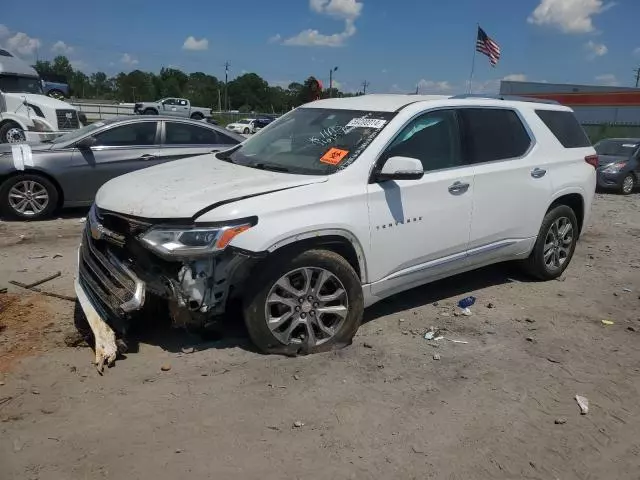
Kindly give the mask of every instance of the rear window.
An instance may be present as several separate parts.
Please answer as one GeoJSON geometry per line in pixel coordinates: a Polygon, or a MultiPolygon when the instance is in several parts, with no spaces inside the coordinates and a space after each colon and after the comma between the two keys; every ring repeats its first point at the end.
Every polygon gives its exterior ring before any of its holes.
{"type": "Polygon", "coordinates": [[[585,132],[577,120],[572,112],[568,111],[540,110],[536,110],[536,113],[558,140],[565,148],[579,148],[591,146],[591,143],[585,132]]]}

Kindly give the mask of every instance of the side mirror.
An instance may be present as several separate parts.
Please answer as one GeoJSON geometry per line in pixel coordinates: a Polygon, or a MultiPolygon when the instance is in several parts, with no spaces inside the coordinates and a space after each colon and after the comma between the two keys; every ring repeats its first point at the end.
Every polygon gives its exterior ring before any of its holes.
{"type": "Polygon", "coordinates": [[[85,150],[89,149],[96,144],[97,141],[95,137],[91,136],[87,136],[78,141],[75,146],[77,148],[81,150],[85,150]]]}
{"type": "Polygon", "coordinates": [[[395,156],[387,159],[379,173],[374,175],[374,180],[377,182],[392,180],[414,180],[421,179],[424,174],[423,166],[420,160],[408,157],[395,156]]]}

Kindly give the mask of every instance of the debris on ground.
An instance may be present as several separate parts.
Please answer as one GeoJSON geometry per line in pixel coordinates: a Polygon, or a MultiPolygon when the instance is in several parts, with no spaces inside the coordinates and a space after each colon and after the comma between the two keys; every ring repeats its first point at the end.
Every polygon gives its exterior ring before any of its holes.
{"type": "Polygon", "coordinates": [[[628,326],[627,329],[628,331],[635,332],[637,331],[635,327],[631,326],[628,326]]]}
{"type": "Polygon", "coordinates": [[[161,371],[167,372],[166,371],[171,371],[171,365],[169,364],[164,364],[160,366],[161,371]]]}
{"type": "Polygon", "coordinates": [[[441,356],[440,355],[436,353],[436,354],[433,355],[433,360],[441,360],[441,356]]]}
{"type": "Polygon", "coordinates": [[[527,317],[526,319],[525,317],[525,322],[530,323],[535,323],[535,320],[527,317]]]}
{"type": "Polygon", "coordinates": [[[556,419],[555,419],[554,423],[558,425],[561,425],[566,423],[567,421],[567,419],[563,417],[561,417],[556,419]]]}
{"type": "Polygon", "coordinates": [[[304,426],[305,424],[303,422],[299,421],[295,421],[293,424],[294,427],[296,428],[300,428],[304,426]]]}
{"type": "Polygon", "coordinates": [[[299,380],[300,377],[298,375],[294,374],[293,377],[294,380],[299,380]]]}
{"type": "Polygon", "coordinates": [[[476,299],[474,296],[470,296],[462,299],[458,302],[458,307],[462,309],[464,309],[470,307],[475,304],[476,299]]]}
{"type": "Polygon", "coordinates": [[[424,339],[429,340],[439,340],[443,338],[445,338],[441,335],[441,331],[434,328],[435,327],[430,327],[430,328],[424,335],[424,339]]]}
{"type": "Polygon", "coordinates": [[[627,293],[631,293],[632,291],[632,289],[628,288],[623,288],[623,290],[622,288],[623,292],[627,293]]]}
{"type": "Polygon", "coordinates": [[[603,319],[602,321],[601,319],[601,323],[604,325],[608,325],[606,326],[613,325],[614,325],[615,322],[610,320],[607,320],[603,319]]]}
{"type": "Polygon", "coordinates": [[[495,305],[493,303],[489,302],[486,306],[486,308],[491,309],[495,308],[495,305]]]}
{"type": "Polygon", "coordinates": [[[452,339],[447,338],[447,340],[448,340],[453,343],[463,344],[467,344],[470,342],[462,340],[452,339]]]}
{"type": "Polygon", "coordinates": [[[576,395],[575,398],[580,408],[581,412],[582,415],[586,415],[588,413],[589,409],[589,400],[585,397],[580,395],[576,395]]]}
{"type": "Polygon", "coordinates": [[[365,348],[367,348],[372,349],[373,347],[374,346],[369,343],[365,342],[363,344],[364,349],[365,348]]]}

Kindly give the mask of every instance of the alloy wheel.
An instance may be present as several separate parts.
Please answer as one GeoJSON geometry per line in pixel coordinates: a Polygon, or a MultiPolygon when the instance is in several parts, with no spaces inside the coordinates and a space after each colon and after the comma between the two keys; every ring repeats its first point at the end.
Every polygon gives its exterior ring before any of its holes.
{"type": "Polygon", "coordinates": [[[8,199],[10,207],[16,212],[23,216],[36,216],[46,209],[50,201],[49,194],[43,185],[33,180],[26,180],[18,182],[9,189],[8,199]]]}
{"type": "Polygon", "coordinates": [[[19,128],[14,128],[9,129],[6,134],[6,139],[7,143],[15,144],[24,142],[25,138],[23,130],[19,128]]]}
{"type": "Polygon", "coordinates": [[[545,240],[543,253],[545,266],[550,270],[556,270],[561,268],[566,262],[570,255],[573,242],[573,226],[568,217],[558,217],[552,224],[546,235],[545,240]]]}
{"type": "Polygon", "coordinates": [[[635,184],[634,179],[631,175],[627,175],[624,179],[623,181],[622,188],[623,193],[628,194],[632,192],[635,184]]]}
{"type": "Polygon", "coordinates": [[[311,347],[327,342],[339,331],[347,316],[349,310],[348,297],[344,285],[333,273],[321,268],[307,267],[291,271],[283,275],[270,290],[266,300],[265,309],[267,324],[272,334],[282,343],[286,345],[293,343],[306,343],[311,347]]]}

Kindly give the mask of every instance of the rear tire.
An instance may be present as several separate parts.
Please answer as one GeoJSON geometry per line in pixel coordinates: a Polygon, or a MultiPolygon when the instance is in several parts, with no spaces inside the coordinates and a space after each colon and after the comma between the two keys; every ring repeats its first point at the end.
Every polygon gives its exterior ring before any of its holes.
{"type": "Polygon", "coordinates": [[[624,195],[632,194],[636,186],[636,179],[632,173],[628,173],[625,177],[622,182],[620,189],[620,193],[624,195]]]}
{"type": "Polygon", "coordinates": [[[579,233],[578,221],[574,212],[571,208],[565,205],[558,205],[548,211],[544,218],[534,247],[530,255],[523,263],[523,268],[526,273],[539,280],[550,280],[560,277],[568,266],[574,253],[579,233]]]}
{"type": "Polygon", "coordinates": [[[191,119],[195,120],[200,121],[204,119],[204,115],[198,112],[191,115],[191,119]]]}
{"type": "Polygon", "coordinates": [[[259,267],[255,278],[244,295],[243,308],[244,318],[250,337],[261,352],[294,355],[302,353],[316,353],[344,347],[350,344],[362,320],[364,304],[360,279],[352,267],[342,256],[328,250],[309,250],[274,256],[259,267]]]}
{"type": "Polygon", "coordinates": [[[41,220],[50,217],[57,207],[58,197],[58,192],[54,184],[48,178],[35,174],[24,174],[11,177],[4,182],[0,187],[0,211],[8,217],[26,220],[41,220]]]}

